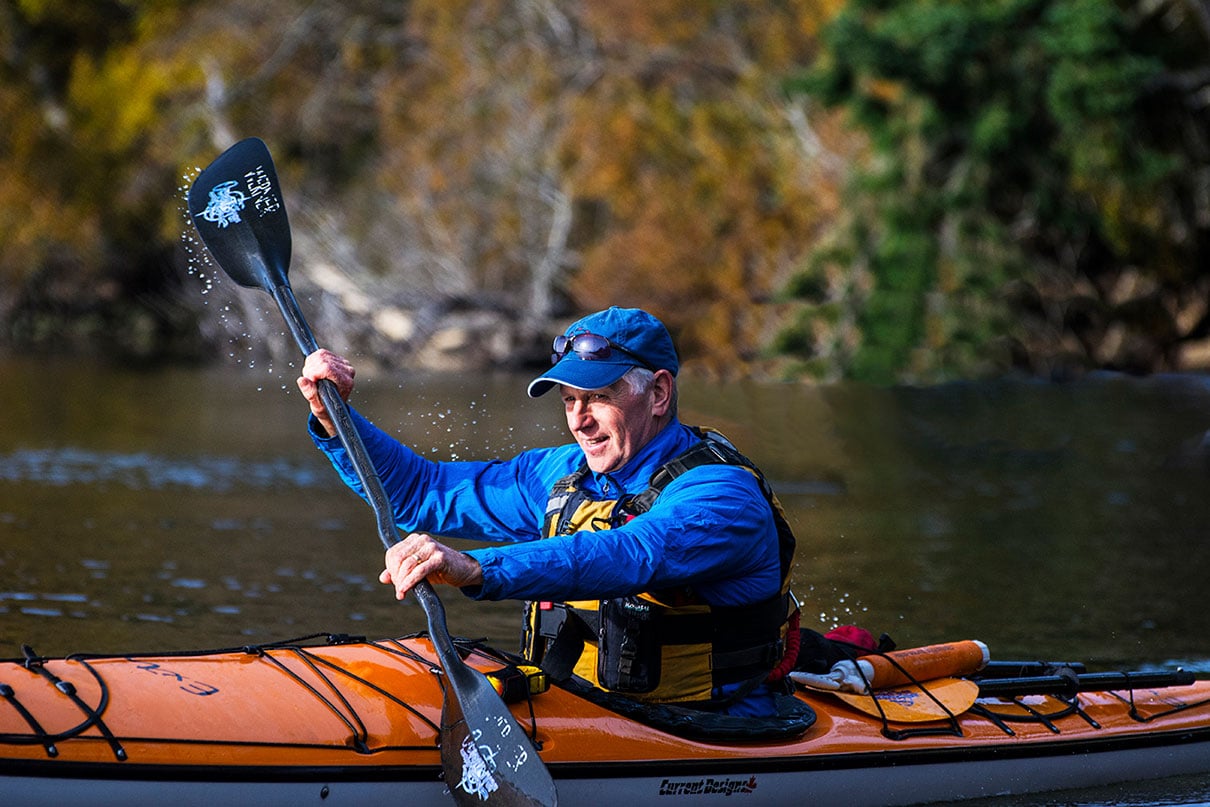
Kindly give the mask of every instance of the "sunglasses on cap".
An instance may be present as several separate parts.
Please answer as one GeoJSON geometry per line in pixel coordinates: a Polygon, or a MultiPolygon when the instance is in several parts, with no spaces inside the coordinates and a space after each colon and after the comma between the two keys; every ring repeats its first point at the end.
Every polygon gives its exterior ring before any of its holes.
{"type": "Polygon", "coordinates": [[[654,372],[656,369],[639,356],[602,336],[586,332],[569,337],[562,334],[554,338],[551,360],[553,366],[573,351],[580,360],[606,360],[612,357],[613,351],[617,351],[631,358],[645,368],[654,372]]]}

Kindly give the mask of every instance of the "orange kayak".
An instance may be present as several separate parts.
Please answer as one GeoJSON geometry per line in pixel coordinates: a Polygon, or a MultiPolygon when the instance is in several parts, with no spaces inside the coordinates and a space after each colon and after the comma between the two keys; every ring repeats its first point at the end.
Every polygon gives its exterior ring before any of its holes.
{"type": "MultiPolygon", "coordinates": [[[[450,804],[451,792],[443,778],[439,744],[444,677],[426,635],[379,641],[337,638],[217,651],[112,657],[27,658],[0,663],[0,804],[174,804],[450,804]]],[[[767,731],[696,725],[671,713],[651,722],[635,711],[558,686],[511,704],[511,712],[532,737],[565,805],[611,802],[637,805],[691,803],[711,797],[742,805],[892,805],[1012,794],[1210,772],[1210,682],[1131,674],[1107,679],[1114,688],[1095,689],[1073,672],[1054,687],[1020,669],[1013,678],[963,679],[983,688],[973,702],[918,722],[896,722],[878,708],[878,691],[863,705],[830,692],[798,690],[790,714],[767,731]]],[[[469,665],[486,672],[500,669],[507,657],[479,644],[457,642],[469,665]]],[[[933,684],[926,682],[882,702],[927,695],[933,684]]]]}

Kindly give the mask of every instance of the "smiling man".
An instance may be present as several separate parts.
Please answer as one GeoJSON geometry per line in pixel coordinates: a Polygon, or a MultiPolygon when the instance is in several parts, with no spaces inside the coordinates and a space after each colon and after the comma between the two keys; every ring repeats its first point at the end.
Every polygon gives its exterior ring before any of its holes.
{"type": "MultiPolygon", "coordinates": [[[[459,587],[470,598],[528,600],[524,654],[557,681],[574,675],[602,689],[651,703],[675,703],[732,714],[762,716],[774,713],[771,673],[781,663],[790,604],[788,581],[795,540],[762,474],[718,434],[682,425],[677,418],[677,354],[665,325],[643,310],[614,307],[583,318],[554,340],[551,369],[528,385],[531,398],[558,389],[574,444],[528,450],[509,459],[486,462],[436,462],[424,459],[353,411],[352,416],[391,499],[395,520],[407,537],[387,551],[382,579],[402,598],[421,579],[459,587]],[[435,539],[433,535],[507,544],[461,552],[435,539]]],[[[333,381],[346,401],[353,390],[354,368],[343,358],[322,349],[309,356],[297,384],[311,406],[310,433],[352,489],[365,496],[316,389],[320,378],[333,381]]]]}

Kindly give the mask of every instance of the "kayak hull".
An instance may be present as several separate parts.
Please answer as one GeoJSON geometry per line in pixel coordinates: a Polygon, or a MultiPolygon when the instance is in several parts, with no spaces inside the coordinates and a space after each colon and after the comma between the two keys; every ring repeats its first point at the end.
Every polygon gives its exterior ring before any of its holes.
{"type": "MultiPolygon", "coordinates": [[[[450,804],[450,787],[443,779],[438,741],[443,685],[432,646],[424,636],[378,642],[344,641],[316,646],[288,645],[191,654],[29,660],[0,663],[0,802],[28,804],[101,803],[193,805],[226,802],[268,804],[450,804]]],[[[1210,772],[1210,681],[1185,686],[1118,692],[1087,692],[1063,699],[1045,695],[983,699],[954,719],[909,726],[884,722],[826,693],[799,692],[798,699],[812,707],[817,719],[800,737],[779,741],[690,739],[645,725],[557,687],[511,707],[520,725],[532,732],[564,804],[599,803],[602,795],[629,806],[741,799],[741,804],[905,804],[1031,793],[1210,772]]],[[[501,665],[492,653],[464,645],[470,664],[487,672],[501,665]]]]}
{"type": "MultiPolygon", "coordinates": [[[[740,798],[745,805],[871,805],[917,804],[1086,787],[1206,772],[1210,739],[1163,747],[1060,754],[1049,757],[966,759],[898,764],[853,766],[851,761],[836,761],[835,767],[785,771],[786,760],[694,771],[675,764],[652,765],[643,763],[605,766],[596,771],[570,766],[551,766],[562,804],[597,804],[604,792],[615,803],[642,805],[676,802],[668,797],[699,800],[740,798]]],[[[381,771],[370,777],[362,770],[334,769],[305,770],[229,769],[202,765],[176,770],[131,766],[123,770],[91,774],[85,769],[57,769],[38,773],[36,768],[12,768],[0,780],[0,791],[6,802],[28,805],[109,804],[192,806],[253,803],[260,805],[449,805],[452,797],[438,770],[381,771]]]]}

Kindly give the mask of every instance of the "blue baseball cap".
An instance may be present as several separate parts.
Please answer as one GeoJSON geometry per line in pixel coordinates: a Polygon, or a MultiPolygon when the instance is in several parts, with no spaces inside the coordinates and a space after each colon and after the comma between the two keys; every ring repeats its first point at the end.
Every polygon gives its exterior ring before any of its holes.
{"type": "Polygon", "coordinates": [[[601,389],[615,383],[633,367],[643,367],[653,371],[664,369],[676,375],[679,369],[679,361],[670,335],[661,321],[644,310],[613,307],[585,317],[573,324],[554,342],[553,365],[550,370],[531,382],[528,387],[529,397],[539,397],[558,384],[584,390],[601,389]]]}

